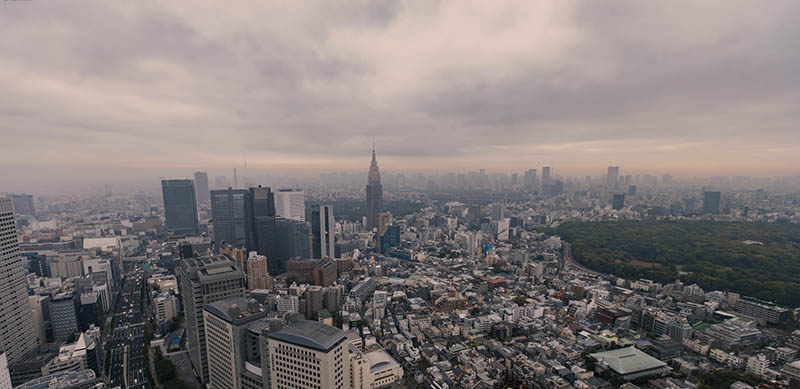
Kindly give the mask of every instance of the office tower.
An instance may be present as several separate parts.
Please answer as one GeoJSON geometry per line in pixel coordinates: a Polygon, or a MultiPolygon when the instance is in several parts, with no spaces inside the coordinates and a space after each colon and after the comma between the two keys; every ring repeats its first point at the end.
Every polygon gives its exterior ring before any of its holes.
{"type": "Polygon", "coordinates": [[[491,206],[491,217],[492,221],[499,221],[505,218],[505,207],[503,203],[493,203],[491,206]]]}
{"type": "Polygon", "coordinates": [[[285,271],[285,262],[291,258],[296,258],[307,259],[312,258],[311,227],[310,223],[302,221],[290,219],[278,218],[276,221],[276,231],[278,244],[277,251],[277,259],[283,265],[281,269],[274,269],[279,273],[285,271]]]}
{"type": "Polygon", "coordinates": [[[8,361],[12,364],[20,360],[26,354],[36,348],[36,335],[34,331],[33,320],[27,297],[27,284],[20,254],[14,214],[12,210],[12,203],[10,199],[0,198],[0,275],[2,279],[2,288],[0,288],[0,332],[0,352],[7,353],[8,361]]]}
{"type": "Polygon", "coordinates": [[[268,265],[268,269],[274,272],[283,267],[283,266],[277,255],[278,243],[276,237],[276,224],[274,196],[269,187],[259,187],[249,188],[245,197],[245,226],[247,245],[247,249],[258,253],[267,257],[268,265]]]}
{"type": "Polygon", "coordinates": [[[704,191],[704,197],[703,206],[704,214],[720,214],[720,209],[721,193],[718,191],[704,191]]]}
{"type": "Polygon", "coordinates": [[[637,192],[637,186],[635,185],[629,185],[628,188],[628,195],[631,196],[635,196],[637,192]]]}
{"type": "Polygon", "coordinates": [[[186,236],[199,234],[199,226],[195,190],[193,180],[162,180],[162,191],[166,221],[166,229],[168,234],[173,235],[186,236]]]}
{"type": "Polygon", "coordinates": [[[196,171],[194,175],[196,198],[198,204],[204,204],[208,202],[210,198],[210,194],[208,180],[208,176],[206,172],[196,171]]]}
{"type": "Polygon", "coordinates": [[[328,257],[333,258],[335,254],[335,224],[333,212],[333,207],[329,205],[314,205],[311,212],[312,236],[312,258],[319,259],[328,257]]]}
{"type": "Polygon", "coordinates": [[[303,221],[305,221],[305,196],[302,190],[282,189],[275,193],[276,216],[288,219],[303,221]]]}
{"type": "Polygon", "coordinates": [[[210,191],[210,196],[212,211],[212,220],[214,241],[218,246],[225,242],[232,247],[237,248],[247,247],[245,204],[245,197],[249,191],[242,189],[235,189],[229,188],[227,189],[210,191]]]}
{"type": "Polygon", "coordinates": [[[619,166],[609,166],[607,174],[606,191],[612,191],[617,189],[619,181],[619,166]]]}
{"type": "Polygon", "coordinates": [[[10,194],[8,197],[11,199],[13,212],[17,215],[35,216],[35,209],[33,195],[29,194],[10,194]]]}
{"type": "Polygon", "coordinates": [[[63,292],[54,295],[48,305],[53,334],[53,339],[58,342],[62,342],[66,340],[76,332],[78,331],[78,325],[76,312],[75,301],[72,292],[63,292]]]}
{"type": "Polygon", "coordinates": [[[29,264],[29,268],[30,272],[35,274],[40,277],[49,277],[49,269],[47,263],[47,256],[43,254],[39,254],[38,252],[25,252],[20,254],[22,257],[27,259],[29,264]]]}
{"type": "Polygon", "coordinates": [[[254,252],[250,252],[247,262],[247,268],[248,290],[261,289],[272,289],[274,285],[273,280],[270,276],[268,270],[267,258],[254,252]]]}
{"type": "Polygon", "coordinates": [[[366,187],[366,211],[367,223],[366,227],[368,231],[371,231],[377,227],[377,216],[382,210],[382,187],[380,174],[376,159],[376,154],[373,147],[372,155],[372,159],[368,175],[368,183],[366,187]]]}
{"type": "Polygon", "coordinates": [[[626,194],[613,194],[612,199],[612,208],[615,210],[620,210],[624,207],[625,195],[626,194]]]}
{"type": "MultiPolygon", "coordinates": [[[[242,389],[252,387],[260,387],[260,381],[255,385],[244,377],[248,362],[260,370],[260,365],[258,343],[260,331],[252,335],[248,327],[258,321],[264,319],[266,313],[264,307],[257,303],[255,299],[236,297],[222,300],[206,304],[203,309],[203,317],[207,338],[207,349],[209,384],[211,388],[220,389],[242,389]],[[258,365],[252,364],[254,360],[259,360],[258,365]]],[[[264,327],[260,324],[259,329],[264,327]]]]}
{"type": "Polygon", "coordinates": [[[44,316],[44,309],[49,298],[46,296],[32,295],[27,297],[33,319],[33,333],[36,335],[38,346],[47,342],[46,327],[44,316]]]}
{"type": "Polygon", "coordinates": [[[212,255],[207,256],[188,258],[180,261],[176,270],[180,284],[186,323],[187,341],[191,362],[203,385],[208,383],[208,362],[206,356],[206,335],[203,317],[203,305],[233,297],[246,297],[246,292],[244,274],[226,255],[212,255]]]}
{"type": "Polygon", "coordinates": [[[551,180],[551,167],[547,166],[546,166],[542,168],[542,175],[541,182],[542,186],[549,185],[551,180]]]}
{"type": "Polygon", "coordinates": [[[538,182],[537,171],[536,169],[530,169],[525,172],[523,179],[524,189],[527,191],[531,192],[535,190],[538,186],[538,182]]]}
{"type": "Polygon", "coordinates": [[[338,328],[314,321],[302,320],[291,324],[278,331],[272,332],[267,335],[268,343],[271,385],[271,389],[316,388],[334,388],[338,389],[350,387],[350,372],[347,336],[345,332],[338,328]]]}

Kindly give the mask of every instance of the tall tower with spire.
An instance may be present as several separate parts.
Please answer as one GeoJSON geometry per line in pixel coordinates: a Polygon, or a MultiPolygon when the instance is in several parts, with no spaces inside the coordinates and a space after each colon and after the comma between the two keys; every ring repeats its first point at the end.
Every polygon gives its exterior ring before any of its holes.
{"type": "Polygon", "coordinates": [[[378,214],[382,212],[382,188],[380,174],[376,158],[375,148],[373,143],[372,159],[368,175],[368,182],[366,186],[366,205],[367,229],[370,230],[378,226],[378,214]]]}

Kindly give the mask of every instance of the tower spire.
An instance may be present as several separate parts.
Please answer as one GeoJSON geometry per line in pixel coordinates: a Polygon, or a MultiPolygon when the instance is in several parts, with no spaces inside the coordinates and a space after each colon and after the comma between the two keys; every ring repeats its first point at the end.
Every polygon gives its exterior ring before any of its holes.
{"type": "Polygon", "coordinates": [[[372,155],[372,161],[376,161],[376,155],[375,146],[375,142],[373,142],[372,155]]]}

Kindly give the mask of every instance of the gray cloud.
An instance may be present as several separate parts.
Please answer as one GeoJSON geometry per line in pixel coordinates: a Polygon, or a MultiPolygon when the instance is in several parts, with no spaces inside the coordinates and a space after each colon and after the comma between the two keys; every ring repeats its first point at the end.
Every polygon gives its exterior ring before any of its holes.
{"type": "MultiPolygon", "coordinates": [[[[566,167],[611,164],[690,174],[692,163],[718,174],[769,172],[798,175],[800,108],[800,52],[794,48],[800,28],[796,21],[800,6],[797,2],[621,2],[609,3],[512,1],[505,3],[360,0],[349,2],[254,3],[233,5],[196,1],[141,3],[4,2],[0,7],[0,120],[2,164],[11,167],[118,166],[227,168],[246,158],[254,165],[322,169],[363,167],[372,141],[377,141],[385,169],[400,170],[436,167],[466,169],[482,167],[520,169],[545,163],[566,167]]],[[[14,179],[16,169],[7,169],[5,179],[14,179]]]]}

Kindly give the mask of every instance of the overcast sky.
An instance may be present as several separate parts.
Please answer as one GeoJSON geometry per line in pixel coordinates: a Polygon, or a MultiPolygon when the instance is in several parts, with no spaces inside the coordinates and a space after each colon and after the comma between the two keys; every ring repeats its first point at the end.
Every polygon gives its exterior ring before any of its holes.
{"type": "Polygon", "coordinates": [[[625,173],[800,175],[800,2],[796,1],[473,1],[197,1],[1,1],[0,7],[0,178],[9,186],[38,179],[166,169],[228,169],[246,162],[253,168],[322,170],[367,168],[372,141],[376,142],[381,168],[388,171],[488,169],[507,172],[550,164],[563,173],[601,175],[607,165],[620,165],[625,173]]]}

